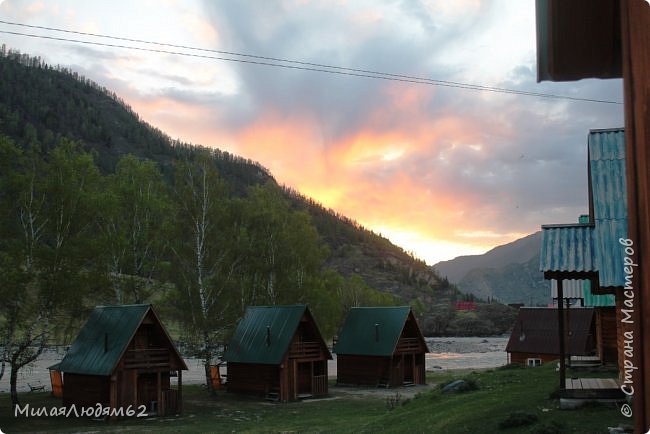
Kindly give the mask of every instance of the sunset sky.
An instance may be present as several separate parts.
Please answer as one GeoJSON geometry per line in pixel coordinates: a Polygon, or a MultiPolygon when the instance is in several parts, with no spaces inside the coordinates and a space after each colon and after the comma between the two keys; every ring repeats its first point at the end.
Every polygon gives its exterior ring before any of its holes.
{"type": "Polygon", "coordinates": [[[409,1],[259,0],[255,1],[171,0],[58,1],[0,0],[0,21],[243,54],[248,57],[97,37],[0,23],[0,31],[70,39],[167,51],[162,53],[0,33],[0,43],[74,70],[115,92],[148,122],[173,137],[187,142],[219,148],[256,161],[269,169],[278,181],[361,223],[431,264],[461,255],[476,254],[539,230],[542,223],[571,223],[587,210],[586,140],[589,129],[623,127],[623,105],[465,89],[450,82],[580,98],[622,102],[622,80],[586,80],[568,83],[536,83],[534,0],[431,0],[409,1]],[[331,73],[353,71],[320,67],[330,73],[240,62],[271,62],[251,55],[306,63],[279,62],[285,66],[326,65],[444,81],[443,86],[331,73]]]}

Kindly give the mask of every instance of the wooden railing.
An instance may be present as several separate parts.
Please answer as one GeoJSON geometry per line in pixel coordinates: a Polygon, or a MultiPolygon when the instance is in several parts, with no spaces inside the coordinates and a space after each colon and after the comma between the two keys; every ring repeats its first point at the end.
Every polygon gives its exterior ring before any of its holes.
{"type": "Polygon", "coordinates": [[[320,356],[321,352],[320,344],[317,342],[294,342],[291,346],[289,352],[289,358],[317,358],[320,356]]]}
{"type": "Polygon", "coordinates": [[[135,350],[127,350],[124,359],[125,368],[130,369],[142,368],[146,369],[155,368],[162,368],[169,367],[170,361],[169,349],[137,349],[135,350]]]}
{"type": "Polygon", "coordinates": [[[327,375],[322,375],[318,376],[312,376],[312,394],[316,396],[321,395],[326,395],[328,390],[328,380],[327,375]]]}
{"type": "Polygon", "coordinates": [[[398,342],[396,350],[397,353],[402,353],[415,352],[420,349],[420,342],[418,338],[401,338],[398,342]]]}

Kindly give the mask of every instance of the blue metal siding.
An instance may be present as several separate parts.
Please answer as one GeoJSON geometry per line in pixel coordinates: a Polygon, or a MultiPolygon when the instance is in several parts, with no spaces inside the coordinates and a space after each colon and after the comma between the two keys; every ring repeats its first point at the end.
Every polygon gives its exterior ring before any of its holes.
{"type": "Polygon", "coordinates": [[[594,129],[589,132],[588,140],[590,155],[590,160],[622,160],[625,158],[624,137],[624,129],[620,128],[614,129],[594,129]]]}
{"type": "Polygon", "coordinates": [[[627,238],[627,221],[615,220],[597,222],[595,237],[597,241],[596,247],[597,253],[596,260],[599,272],[600,286],[605,288],[612,287],[622,287],[625,283],[625,276],[623,264],[624,252],[624,246],[620,245],[619,238],[627,238]]]}
{"type": "Polygon", "coordinates": [[[619,287],[624,285],[624,275],[622,263],[624,255],[624,249],[618,239],[628,237],[627,216],[627,199],[625,165],[625,153],[624,130],[596,130],[589,133],[589,151],[593,208],[595,225],[594,232],[594,237],[596,241],[596,263],[599,273],[600,287],[619,287]]]}
{"type": "Polygon", "coordinates": [[[618,239],[627,238],[628,231],[627,222],[627,195],[626,190],[624,129],[613,130],[592,130],[588,136],[591,198],[593,226],[585,225],[567,225],[543,226],[540,266],[541,271],[568,272],[598,272],[600,287],[620,287],[624,285],[625,277],[622,265],[624,250],[618,239]]]}
{"type": "Polygon", "coordinates": [[[593,227],[588,225],[578,225],[546,226],[542,228],[542,241],[540,259],[540,270],[544,272],[548,271],[559,272],[592,272],[596,271],[594,259],[594,244],[592,236],[593,227]]]}
{"type": "Polygon", "coordinates": [[[598,220],[627,219],[626,186],[624,160],[611,160],[593,161],[590,162],[591,168],[591,177],[594,212],[594,220],[598,220]]]}

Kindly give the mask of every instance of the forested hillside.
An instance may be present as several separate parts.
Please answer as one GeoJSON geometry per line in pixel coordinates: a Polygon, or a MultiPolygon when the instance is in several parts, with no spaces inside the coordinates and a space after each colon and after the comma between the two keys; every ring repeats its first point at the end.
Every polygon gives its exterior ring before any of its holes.
{"type": "MultiPolygon", "coordinates": [[[[0,51],[0,293],[3,300],[0,315],[2,338],[8,352],[2,358],[16,364],[27,363],[46,343],[70,341],[94,304],[155,303],[177,338],[194,345],[209,364],[219,343],[224,341],[247,305],[308,303],[327,340],[335,334],[348,308],[361,305],[412,304],[426,333],[442,333],[458,323],[452,306],[459,292],[429,267],[381,237],[292,190],[278,185],[263,165],[220,151],[178,142],[141,120],[116,94],[68,70],[44,64],[40,59],[7,50],[3,45],[0,51]]],[[[503,327],[483,321],[481,333],[499,332],[503,327]]]]}

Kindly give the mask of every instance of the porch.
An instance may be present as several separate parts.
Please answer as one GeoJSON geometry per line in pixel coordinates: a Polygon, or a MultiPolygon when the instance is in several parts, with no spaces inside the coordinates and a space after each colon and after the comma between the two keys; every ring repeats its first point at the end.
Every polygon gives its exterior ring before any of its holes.
{"type": "Polygon", "coordinates": [[[298,341],[294,341],[291,345],[289,351],[289,359],[312,360],[320,360],[322,357],[322,347],[320,342],[298,341]]]}
{"type": "Polygon", "coordinates": [[[565,384],[566,390],[562,393],[562,397],[568,398],[585,399],[624,399],[625,395],[621,390],[617,380],[612,378],[567,378],[565,384]]]}

